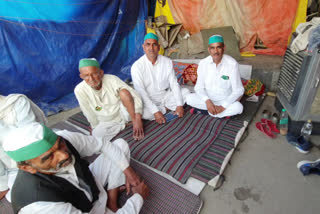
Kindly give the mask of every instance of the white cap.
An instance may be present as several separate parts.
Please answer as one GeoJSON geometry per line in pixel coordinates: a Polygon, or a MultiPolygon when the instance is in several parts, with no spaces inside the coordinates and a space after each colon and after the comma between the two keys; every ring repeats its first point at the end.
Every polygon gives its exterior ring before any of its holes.
{"type": "Polygon", "coordinates": [[[36,122],[34,122],[24,126],[14,129],[8,134],[4,140],[3,145],[4,150],[13,160],[18,161],[22,161],[32,159],[39,156],[49,150],[55,143],[57,139],[57,136],[52,130],[41,124],[36,122]]]}

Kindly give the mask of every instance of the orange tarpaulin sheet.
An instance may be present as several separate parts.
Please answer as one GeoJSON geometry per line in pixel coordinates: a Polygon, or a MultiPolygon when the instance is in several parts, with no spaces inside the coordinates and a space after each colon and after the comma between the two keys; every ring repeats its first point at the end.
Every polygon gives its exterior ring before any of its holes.
{"type": "Polygon", "coordinates": [[[288,38],[291,32],[297,9],[299,0],[182,0],[167,0],[175,23],[182,23],[184,28],[193,34],[199,32],[203,29],[207,29],[225,26],[233,26],[234,29],[240,41],[240,48],[241,52],[248,51],[258,54],[284,55],[287,45],[288,38]],[[259,37],[268,49],[254,49],[254,45],[257,37],[259,37]]]}

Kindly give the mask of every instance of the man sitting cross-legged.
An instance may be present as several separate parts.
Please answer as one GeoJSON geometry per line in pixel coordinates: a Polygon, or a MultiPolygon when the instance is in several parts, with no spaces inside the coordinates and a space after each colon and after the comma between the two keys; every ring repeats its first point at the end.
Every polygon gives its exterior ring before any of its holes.
{"type": "Polygon", "coordinates": [[[197,72],[198,76],[195,88],[195,93],[187,95],[187,104],[195,108],[199,109],[199,112],[208,111],[210,116],[221,118],[241,114],[243,110],[243,106],[239,101],[243,94],[244,90],[240,77],[238,64],[234,58],[224,54],[225,47],[223,37],[220,35],[214,35],[209,38],[208,48],[209,56],[200,61],[197,72]]]}
{"type": "Polygon", "coordinates": [[[77,85],[74,91],[81,109],[88,120],[92,128],[92,136],[102,136],[111,139],[122,130],[125,128],[125,124],[131,120],[133,127],[133,138],[138,141],[144,137],[144,131],[141,117],[142,115],[142,102],[140,96],[130,87],[116,76],[112,75],[104,75],[104,73],[96,59],[93,58],[89,59],[84,59],[80,60],[79,65],[80,77],[84,80],[77,85]]]}
{"type": "Polygon", "coordinates": [[[45,126],[38,123],[32,123],[14,130],[4,140],[3,148],[12,159],[16,161],[19,171],[12,189],[12,205],[15,213],[25,214],[38,213],[52,214],[61,213],[67,214],[84,213],[100,214],[113,212],[130,214],[139,213],[144,200],[148,195],[148,188],[129,165],[130,155],[129,149],[127,144],[124,140],[119,139],[111,143],[104,138],[98,138],[67,131],[58,131],[57,134],[45,126]],[[118,208],[117,201],[120,188],[124,183],[128,193],[133,192],[133,196],[129,198],[124,206],[120,209],[118,208]],[[90,166],[82,157],[101,153],[90,166]],[[103,187],[107,185],[107,192],[103,187]],[[106,205],[109,209],[105,213],[106,205]]]}
{"type": "Polygon", "coordinates": [[[131,72],[134,87],[141,96],[144,104],[143,114],[143,118],[149,120],[156,120],[157,123],[162,124],[166,122],[165,114],[167,109],[174,111],[180,117],[184,117],[184,111],[183,106],[185,102],[185,98],[189,91],[186,87],[181,90],[174,73],[172,60],[164,56],[158,54],[160,47],[157,36],[152,33],[148,33],[144,38],[143,50],[146,54],[141,57],[132,65],[131,72]]]}

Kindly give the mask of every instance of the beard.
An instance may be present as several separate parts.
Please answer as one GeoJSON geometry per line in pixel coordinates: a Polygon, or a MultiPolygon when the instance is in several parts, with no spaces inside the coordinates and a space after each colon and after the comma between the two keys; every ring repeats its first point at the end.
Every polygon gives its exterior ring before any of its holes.
{"type": "Polygon", "coordinates": [[[94,84],[94,83],[88,85],[93,89],[98,90],[97,88],[101,88],[102,84],[102,82],[98,83],[94,84]]]}

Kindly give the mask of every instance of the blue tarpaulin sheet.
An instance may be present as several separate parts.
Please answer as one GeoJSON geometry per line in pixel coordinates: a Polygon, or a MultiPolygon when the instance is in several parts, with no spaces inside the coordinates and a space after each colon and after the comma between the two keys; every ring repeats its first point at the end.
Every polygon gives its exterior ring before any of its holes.
{"type": "Polygon", "coordinates": [[[117,75],[123,80],[130,79],[130,68],[134,61],[143,54],[142,44],[145,31],[144,21],[147,16],[147,0],[20,0],[0,0],[0,95],[7,95],[13,93],[21,93],[26,95],[36,103],[48,114],[72,108],[78,105],[73,93],[74,88],[80,81],[78,67],[78,63],[81,58],[96,58],[100,63],[105,73],[117,75]]]}

